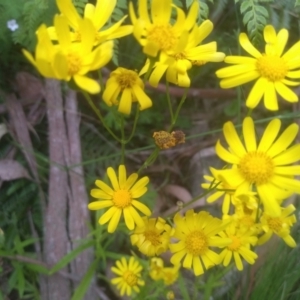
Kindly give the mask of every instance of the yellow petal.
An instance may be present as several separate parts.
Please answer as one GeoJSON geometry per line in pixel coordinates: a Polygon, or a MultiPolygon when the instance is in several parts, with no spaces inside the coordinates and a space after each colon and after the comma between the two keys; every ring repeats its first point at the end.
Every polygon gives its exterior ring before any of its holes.
{"type": "Polygon", "coordinates": [[[109,167],[107,170],[107,174],[115,191],[118,191],[120,189],[119,184],[116,173],[112,167],[109,167]]]}
{"type": "Polygon", "coordinates": [[[75,82],[81,89],[86,91],[90,93],[91,94],[98,94],[100,91],[100,86],[98,82],[97,81],[85,76],[80,75],[77,75],[73,76],[75,82]]]}
{"type": "Polygon", "coordinates": [[[248,36],[244,33],[241,33],[239,36],[239,41],[243,49],[248,52],[248,53],[256,58],[258,58],[262,56],[262,54],[253,46],[249,40],[248,36]]]}
{"type": "Polygon", "coordinates": [[[138,85],[134,85],[132,88],[135,96],[136,97],[138,101],[140,106],[140,110],[143,110],[148,108],[152,106],[152,102],[150,98],[146,95],[143,89],[138,85]]]}
{"type": "Polygon", "coordinates": [[[81,18],[73,4],[71,0],[56,0],[56,3],[61,13],[65,16],[66,16],[73,29],[78,29],[78,22],[81,18]]]}
{"type": "Polygon", "coordinates": [[[294,92],[284,84],[282,82],[278,81],[274,83],[276,91],[277,91],[282,98],[289,102],[293,103],[298,102],[298,97],[296,93],[294,92]]]}
{"type": "Polygon", "coordinates": [[[269,81],[266,81],[265,85],[264,104],[266,108],[272,111],[274,111],[278,110],[278,104],[277,97],[275,89],[274,83],[269,81]]]}
{"type": "Polygon", "coordinates": [[[223,132],[226,140],[230,148],[231,152],[235,153],[239,158],[243,157],[246,153],[246,151],[240,139],[232,122],[228,121],[230,122],[226,122],[223,127],[223,132]]]}
{"type": "Polygon", "coordinates": [[[122,93],[121,96],[120,103],[119,101],[118,111],[124,114],[129,115],[131,111],[132,101],[132,95],[131,88],[125,88],[122,93]]]}
{"type": "Polygon", "coordinates": [[[56,32],[59,43],[62,48],[67,50],[69,47],[71,43],[71,40],[69,27],[68,22],[66,17],[61,15],[56,15],[54,19],[55,30],[56,32]]]}
{"type": "Polygon", "coordinates": [[[265,92],[265,87],[267,80],[266,78],[262,77],[256,81],[249,94],[246,100],[246,106],[252,109],[256,107],[262,98],[265,92]]]}
{"type": "Polygon", "coordinates": [[[93,210],[100,210],[100,209],[108,207],[113,206],[113,202],[110,200],[107,200],[103,201],[98,201],[92,202],[88,204],[88,209],[93,210]]]}
{"type": "Polygon", "coordinates": [[[268,125],[264,132],[264,133],[258,147],[258,151],[267,152],[273,143],[277,136],[279,132],[281,126],[281,122],[280,119],[273,119],[268,125]]]}
{"type": "Polygon", "coordinates": [[[163,0],[165,1],[157,0],[152,0],[151,3],[151,15],[153,23],[162,24],[168,24],[171,16],[172,5],[172,1],[170,0],[163,0]]]}
{"type": "Polygon", "coordinates": [[[97,0],[94,16],[93,22],[95,27],[97,30],[101,29],[108,20],[112,14],[113,11],[116,5],[116,1],[118,0],[97,0]]]}
{"type": "Polygon", "coordinates": [[[243,135],[247,152],[255,151],[257,149],[256,140],[256,136],[254,124],[254,123],[251,117],[246,117],[243,122],[243,135]]]}
{"type": "MultiPolygon", "coordinates": [[[[268,152],[267,153],[270,157],[274,157],[276,156],[287,149],[295,139],[298,133],[299,127],[295,122],[294,124],[292,124],[287,128],[285,130],[270,148],[268,152]]],[[[278,157],[275,158],[275,159],[276,160],[278,157]]]]}
{"type": "Polygon", "coordinates": [[[117,209],[113,215],[112,216],[109,222],[108,227],[108,231],[109,233],[113,233],[116,229],[118,225],[121,215],[122,211],[121,209],[117,209]]]}

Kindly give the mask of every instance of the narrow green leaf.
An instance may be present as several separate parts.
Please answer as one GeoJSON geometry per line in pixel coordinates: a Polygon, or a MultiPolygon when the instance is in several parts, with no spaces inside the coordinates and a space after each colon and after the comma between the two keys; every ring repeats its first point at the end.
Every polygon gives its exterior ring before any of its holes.
{"type": "Polygon", "coordinates": [[[94,274],[96,270],[98,264],[98,260],[95,260],[90,266],[79,285],[76,289],[73,295],[71,300],[82,300],[86,292],[89,287],[94,274]]]}
{"type": "Polygon", "coordinates": [[[45,267],[42,265],[30,263],[27,263],[25,264],[28,269],[30,269],[35,272],[47,275],[49,274],[49,270],[45,267]]]}
{"type": "Polygon", "coordinates": [[[92,246],[95,243],[91,240],[81,245],[66,255],[49,271],[49,275],[51,275],[53,274],[64,267],[76,257],[80,253],[86,249],[92,246]]]}
{"type": "Polygon", "coordinates": [[[300,4],[300,0],[296,0],[295,3],[295,7],[299,6],[300,4]]]}

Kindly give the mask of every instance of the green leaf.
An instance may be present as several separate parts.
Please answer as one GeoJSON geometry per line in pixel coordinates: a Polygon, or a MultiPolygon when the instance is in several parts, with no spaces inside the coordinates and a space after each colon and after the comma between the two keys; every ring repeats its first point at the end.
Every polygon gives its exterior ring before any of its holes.
{"type": "Polygon", "coordinates": [[[39,264],[29,263],[27,263],[25,264],[27,268],[35,272],[47,275],[49,274],[49,270],[44,266],[39,264]]]}
{"type": "Polygon", "coordinates": [[[240,9],[240,11],[243,15],[246,11],[247,10],[252,7],[251,2],[249,1],[245,1],[243,2],[242,3],[240,9]]]}
{"type": "Polygon", "coordinates": [[[95,260],[90,266],[79,285],[76,289],[71,299],[72,300],[82,300],[86,292],[89,287],[94,274],[96,270],[98,264],[98,260],[95,260]]]}
{"type": "Polygon", "coordinates": [[[295,7],[300,5],[300,0],[296,0],[295,3],[295,7]]]}
{"type": "Polygon", "coordinates": [[[252,11],[249,11],[244,15],[243,20],[244,25],[245,25],[251,20],[249,19],[253,19],[253,15],[252,11]]]}
{"type": "Polygon", "coordinates": [[[255,6],[254,8],[256,12],[261,14],[262,15],[267,18],[269,15],[269,14],[266,8],[262,6],[255,6]]]}
{"type": "Polygon", "coordinates": [[[88,248],[94,245],[94,241],[89,241],[81,245],[80,246],[73,250],[62,258],[49,272],[49,276],[53,274],[64,267],[69,263],[83,251],[88,248]]]}

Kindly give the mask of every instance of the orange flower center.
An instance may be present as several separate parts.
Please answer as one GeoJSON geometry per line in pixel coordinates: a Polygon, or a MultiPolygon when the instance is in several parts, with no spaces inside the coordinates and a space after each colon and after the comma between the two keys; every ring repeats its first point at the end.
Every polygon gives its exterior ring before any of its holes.
{"type": "Polygon", "coordinates": [[[226,247],[231,251],[238,251],[241,245],[241,243],[240,239],[236,236],[231,236],[229,237],[232,241],[232,243],[226,247]]]}
{"type": "Polygon", "coordinates": [[[284,59],[277,56],[263,55],[263,56],[257,59],[256,67],[261,76],[266,78],[271,81],[275,82],[284,79],[288,71],[288,69],[284,60],[284,59]]]}
{"type": "Polygon", "coordinates": [[[119,191],[115,191],[113,195],[113,201],[115,206],[119,208],[123,209],[126,207],[131,205],[131,202],[132,200],[130,192],[127,190],[117,190],[119,191]]]}
{"type": "Polygon", "coordinates": [[[72,76],[77,73],[78,73],[81,68],[82,64],[82,61],[80,56],[75,52],[69,52],[67,55],[68,70],[68,74],[71,76],[72,76]]]}
{"type": "Polygon", "coordinates": [[[131,88],[135,85],[136,85],[139,78],[138,74],[134,71],[125,69],[119,70],[120,72],[112,74],[117,77],[116,78],[116,79],[122,91],[123,90],[127,88],[131,88]]]}
{"type": "Polygon", "coordinates": [[[138,279],[138,278],[133,272],[128,270],[129,271],[125,271],[124,275],[123,273],[123,278],[126,283],[130,286],[132,287],[133,286],[137,285],[138,279]]]}
{"type": "Polygon", "coordinates": [[[239,166],[239,170],[244,178],[249,182],[259,185],[269,182],[274,172],[274,164],[271,157],[267,156],[264,152],[253,151],[247,153],[241,160],[239,166]]]}
{"type": "Polygon", "coordinates": [[[282,221],[279,217],[275,217],[273,218],[269,217],[267,220],[268,225],[270,229],[274,232],[279,233],[282,228],[282,221]]]}
{"type": "Polygon", "coordinates": [[[170,50],[175,47],[175,46],[177,42],[177,38],[174,33],[172,26],[170,24],[164,25],[158,25],[154,24],[152,28],[148,30],[148,36],[147,34],[148,39],[158,45],[161,50],[166,51],[170,50]]]}
{"type": "Polygon", "coordinates": [[[204,231],[193,231],[187,235],[185,243],[187,252],[195,256],[203,255],[208,249],[208,243],[207,236],[202,232],[204,231]]]}
{"type": "Polygon", "coordinates": [[[148,230],[144,232],[145,239],[149,241],[150,241],[150,243],[154,246],[159,246],[161,243],[160,239],[160,235],[158,231],[156,230],[148,230]]]}

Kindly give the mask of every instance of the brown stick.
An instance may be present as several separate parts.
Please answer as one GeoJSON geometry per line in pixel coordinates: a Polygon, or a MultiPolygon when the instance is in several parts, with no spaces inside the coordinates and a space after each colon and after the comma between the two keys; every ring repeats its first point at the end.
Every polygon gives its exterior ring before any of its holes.
{"type": "MultiPolygon", "coordinates": [[[[51,164],[49,174],[49,197],[45,220],[44,253],[46,263],[51,266],[57,263],[61,258],[67,254],[68,236],[67,238],[66,223],[67,195],[68,182],[67,179],[67,172],[60,167],[65,165],[64,153],[63,146],[67,138],[63,113],[63,100],[61,95],[60,84],[57,80],[51,79],[46,79],[46,94],[47,110],[49,129],[49,155],[51,164]]],[[[71,296],[69,280],[56,273],[48,278],[48,291],[47,295],[42,295],[42,299],[47,300],[57,299],[62,300],[69,300],[71,296]]],[[[61,271],[67,272],[66,268],[61,271]]]]}
{"type": "MultiPolygon", "coordinates": [[[[89,221],[89,216],[87,206],[88,202],[88,198],[85,186],[83,171],[81,164],[82,160],[81,149],[81,144],[79,132],[80,118],[78,112],[77,105],[76,92],[72,90],[69,90],[65,100],[67,133],[68,135],[68,151],[65,155],[69,172],[70,191],[69,200],[69,219],[68,228],[71,244],[71,250],[75,249],[79,244],[82,239],[87,237],[89,231],[87,225],[89,221]]],[[[93,251],[90,247],[76,257],[71,264],[71,272],[78,275],[79,278],[83,278],[93,260],[93,251]]],[[[96,284],[94,279],[89,289],[84,298],[86,300],[98,298],[93,287],[96,284]]]]}

